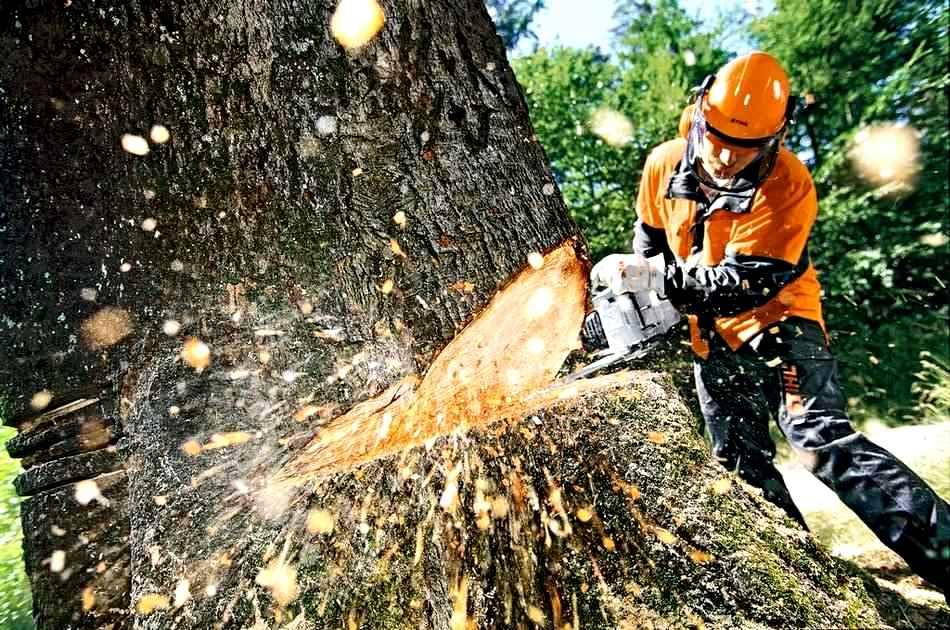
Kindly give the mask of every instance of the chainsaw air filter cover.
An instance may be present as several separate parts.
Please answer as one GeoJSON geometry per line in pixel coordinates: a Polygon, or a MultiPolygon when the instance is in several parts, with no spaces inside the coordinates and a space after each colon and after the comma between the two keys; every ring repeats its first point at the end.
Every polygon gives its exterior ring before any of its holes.
{"type": "Polygon", "coordinates": [[[660,299],[654,291],[645,291],[637,293],[625,293],[617,295],[607,289],[595,295],[592,299],[594,310],[598,315],[611,354],[624,355],[634,350],[666,332],[681,320],[681,316],[668,300],[660,299]]]}

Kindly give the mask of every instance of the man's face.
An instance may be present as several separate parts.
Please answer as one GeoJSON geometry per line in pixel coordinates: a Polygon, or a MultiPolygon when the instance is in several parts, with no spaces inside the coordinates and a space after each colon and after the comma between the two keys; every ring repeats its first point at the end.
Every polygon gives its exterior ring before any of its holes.
{"type": "Polygon", "coordinates": [[[701,159],[704,170],[717,181],[729,181],[759,156],[763,149],[757,148],[739,147],[725,142],[711,133],[707,131],[702,144],[701,159]]]}

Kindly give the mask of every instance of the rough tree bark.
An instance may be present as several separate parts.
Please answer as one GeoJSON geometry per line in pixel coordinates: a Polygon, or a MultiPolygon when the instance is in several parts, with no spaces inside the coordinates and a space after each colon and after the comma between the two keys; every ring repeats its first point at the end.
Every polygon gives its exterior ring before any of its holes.
{"type": "Polygon", "coordinates": [[[584,389],[547,387],[575,340],[586,295],[584,246],[555,188],[500,42],[480,0],[385,0],[386,25],[370,44],[348,52],[329,33],[335,2],[310,0],[35,2],[0,7],[0,328],[4,353],[0,382],[19,411],[12,421],[21,432],[7,447],[27,466],[16,487],[27,499],[22,509],[37,628],[69,628],[348,627],[352,628],[591,627],[877,624],[861,585],[753,494],[723,479],[709,463],[682,406],[666,382],[646,373],[585,384],[584,389]],[[122,135],[148,136],[153,124],[170,129],[170,142],[156,135],[146,156],[122,151],[122,135]],[[210,348],[210,365],[186,337],[210,348]]]}

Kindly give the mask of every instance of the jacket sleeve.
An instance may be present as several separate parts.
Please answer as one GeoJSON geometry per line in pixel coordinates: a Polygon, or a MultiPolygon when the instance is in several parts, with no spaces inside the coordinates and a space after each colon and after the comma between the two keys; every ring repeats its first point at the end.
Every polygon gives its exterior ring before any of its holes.
{"type": "Polygon", "coordinates": [[[656,156],[652,152],[648,156],[643,169],[636,202],[636,209],[637,219],[635,224],[632,245],[633,252],[649,258],[662,253],[668,264],[673,261],[674,257],[669,245],[657,202],[660,185],[660,176],[656,163],[656,156]]]}
{"type": "Polygon", "coordinates": [[[714,267],[689,262],[667,266],[667,293],[680,310],[689,313],[729,316],[763,305],[772,299],[786,285],[803,273],[808,266],[807,241],[817,213],[817,202],[814,187],[809,174],[805,171],[796,182],[769,182],[763,188],[750,213],[737,222],[726,248],[726,257],[714,267]]]}
{"type": "Polygon", "coordinates": [[[661,228],[656,228],[646,224],[639,218],[635,224],[632,248],[634,253],[638,253],[647,258],[651,258],[662,253],[668,265],[674,260],[673,255],[668,243],[665,231],[661,228]]]}

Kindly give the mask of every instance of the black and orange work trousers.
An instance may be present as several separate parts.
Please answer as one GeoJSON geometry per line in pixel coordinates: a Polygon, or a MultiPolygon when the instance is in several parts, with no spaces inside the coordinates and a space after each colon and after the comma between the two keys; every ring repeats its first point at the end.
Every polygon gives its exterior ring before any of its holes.
{"type": "Polygon", "coordinates": [[[950,581],[950,507],[916,474],[892,454],[853,429],[846,413],[845,399],[838,380],[836,361],[827,346],[824,330],[815,322],[800,318],[791,318],[771,326],[734,352],[714,333],[708,358],[694,360],[694,374],[700,404],[714,457],[746,482],[761,489],[765,498],[784,509],[791,517],[807,528],[802,514],[794,504],[782,476],[774,465],[775,445],[769,434],[769,419],[774,416],[780,429],[810,471],[836,494],[889,547],[902,556],[916,573],[947,592],[950,581]]]}

